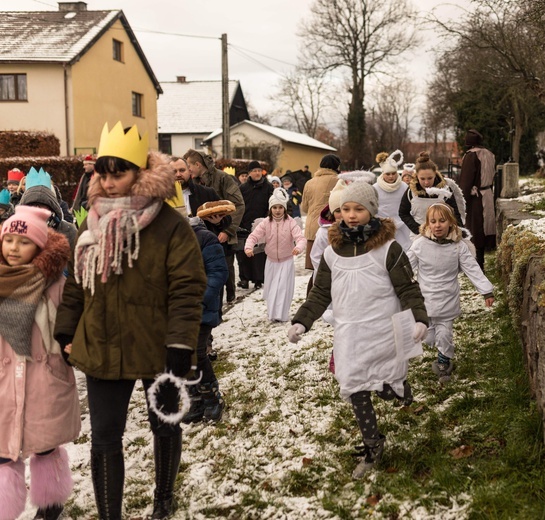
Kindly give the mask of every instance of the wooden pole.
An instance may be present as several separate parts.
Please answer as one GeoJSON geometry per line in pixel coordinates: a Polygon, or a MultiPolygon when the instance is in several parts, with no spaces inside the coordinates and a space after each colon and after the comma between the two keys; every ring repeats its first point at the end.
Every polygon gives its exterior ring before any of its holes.
{"type": "Polygon", "coordinates": [[[221,38],[222,44],[222,131],[223,129],[222,138],[222,149],[223,147],[222,156],[225,158],[230,158],[231,153],[230,148],[230,122],[229,114],[230,110],[229,101],[229,88],[228,63],[227,34],[223,33],[221,38]]]}

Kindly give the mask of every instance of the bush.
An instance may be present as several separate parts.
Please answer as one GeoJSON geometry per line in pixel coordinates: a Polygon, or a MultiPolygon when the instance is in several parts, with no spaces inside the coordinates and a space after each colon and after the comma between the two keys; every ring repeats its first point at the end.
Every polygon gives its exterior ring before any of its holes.
{"type": "Polygon", "coordinates": [[[0,158],[13,157],[60,156],[60,141],[56,136],[43,132],[15,131],[0,131],[0,158]]]}

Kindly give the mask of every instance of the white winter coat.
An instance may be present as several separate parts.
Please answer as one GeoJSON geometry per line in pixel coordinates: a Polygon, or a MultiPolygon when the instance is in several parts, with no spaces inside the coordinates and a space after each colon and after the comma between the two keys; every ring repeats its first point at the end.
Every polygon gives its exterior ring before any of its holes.
{"type": "Polygon", "coordinates": [[[425,302],[427,313],[430,318],[449,320],[456,318],[461,313],[460,302],[460,290],[458,276],[460,271],[465,273],[481,295],[485,296],[493,294],[493,286],[483,273],[464,241],[440,243],[424,236],[419,236],[413,242],[407,254],[414,271],[418,271],[418,280],[425,302]]]}

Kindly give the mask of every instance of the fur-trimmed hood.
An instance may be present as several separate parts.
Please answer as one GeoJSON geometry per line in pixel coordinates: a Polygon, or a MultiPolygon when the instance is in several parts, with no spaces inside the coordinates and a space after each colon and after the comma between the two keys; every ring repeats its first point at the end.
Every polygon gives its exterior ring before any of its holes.
{"type": "MultiPolygon", "coordinates": [[[[31,262],[31,264],[36,266],[44,275],[48,283],[55,281],[59,278],[66,266],[70,258],[71,252],[68,240],[64,235],[50,228],[48,231],[48,238],[45,246],[31,262]]],[[[0,251],[0,263],[7,264],[0,251]]]]}
{"type": "MultiPolygon", "coordinates": [[[[148,157],[147,168],[140,169],[137,174],[137,179],[130,192],[130,196],[141,196],[150,198],[169,199],[175,195],[175,181],[174,174],[167,155],[157,152],[149,152],[148,157]]],[[[90,182],[88,194],[89,206],[91,206],[98,197],[105,197],[107,196],[100,183],[100,174],[94,174],[90,182]]]]}
{"type": "MultiPolygon", "coordinates": [[[[420,184],[418,181],[416,174],[412,176],[409,186],[413,196],[425,197],[429,197],[426,191],[420,184]]],[[[433,187],[438,188],[446,188],[447,184],[442,174],[437,170],[434,182],[433,187]]]]}
{"type": "Polygon", "coordinates": [[[312,173],[312,178],[327,175],[333,175],[337,177],[338,177],[339,173],[334,170],[333,170],[326,168],[319,168],[313,175],[312,173]]]}
{"type": "MultiPolygon", "coordinates": [[[[364,247],[365,253],[384,244],[390,240],[395,238],[396,227],[394,222],[388,218],[379,218],[380,226],[377,232],[375,233],[365,242],[364,247]]],[[[328,238],[330,243],[334,249],[339,249],[342,247],[346,240],[338,222],[331,225],[328,231],[328,238]]]]}

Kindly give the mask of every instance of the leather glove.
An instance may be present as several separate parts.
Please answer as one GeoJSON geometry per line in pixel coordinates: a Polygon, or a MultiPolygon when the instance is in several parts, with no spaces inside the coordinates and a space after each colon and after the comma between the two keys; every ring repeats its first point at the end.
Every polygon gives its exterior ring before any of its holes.
{"type": "Polygon", "coordinates": [[[416,322],[413,331],[413,338],[415,342],[416,343],[420,341],[422,341],[426,338],[428,329],[427,325],[421,322],[416,322]]]}
{"type": "Polygon", "coordinates": [[[191,369],[192,352],[188,349],[172,347],[167,347],[167,354],[165,368],[165,372],[170,372],[177,377],[185,377],[191,369]]]}
{"type": "Polygon", "coordinates": [[[306,333],[306,329],[302,324],[298,323],[296,323],[290,327],[288,331],[288,338],[291,343],[296,343],[300,341],[302,334],[306,333]]]}

